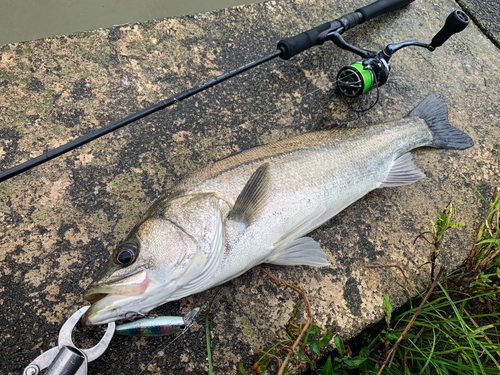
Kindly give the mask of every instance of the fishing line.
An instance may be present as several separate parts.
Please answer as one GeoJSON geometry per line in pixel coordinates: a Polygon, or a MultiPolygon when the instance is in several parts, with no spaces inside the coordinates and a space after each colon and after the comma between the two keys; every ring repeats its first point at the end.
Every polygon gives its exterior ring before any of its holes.
{"type": "MultiPolygon", "coordinates": [[[[378,102],[380,94],[379,93],[379,86],[376,75],[375,74],[373,78],[374,80],[374,85],[376,88],[376,98],[374,102],[367,108],[363,109],[356,109],[352,107],[346,99],[346,97],[342,91],[342,90],[338,89],[337,91],[342,99],[345,105],[352,111],[356,114],[358,114],[366,112],[373,108],[378,102]]],[[[344,79],[348,77],[347,75],[343,77],[338,80],[343,79],[344,79]]]]}
{"type": "MultiPolygon", "coordinates": [[[[199,324],[204,325],[200,323],[205,319],[203,317],[199,317],[198,320],[194,319],[186,327],[182,332],[178,333],[176,337],[173,339],[149,361],[145,367],[146,368],[136,375],[142,375],[143,372],[146,371],[150,364],[151,365],[160,355],[160,353],[165,351],[167,347],[174,343],[177,340],[183,335],[186,334],[195,321],[199,324]]],[[[217,296],[218,292],[217,292],[214,298],[217,296]]]]}
{"type": "MultiPolygon", "coordinates": [[[[96,195],[101,191],[114,186],[119,183],[138,174],[151,169],[165,162],[194,150],[199,147],[223,137],[225,135],[235,131],[262,118],[278,111],[304,98],[312,95],[317,92],[336,84],[339,80],[337,79],[288,102],[252,119],[242,123],[217,135],[209,138],[191,147],[187,148],[172,155],[149,166],[146,166],[141,172],[132,172],[121,177],[111,182],[104,186],[62,205],[46,212],[30,220],[17,225],[14,227],[0,233],[0,238],[4,237],[8,234],[25,226],[36,222],[63,209],[73,205],[92,195],[96,195]]],[[[144,167],[144,164],[139,166],[144,167]]]]}

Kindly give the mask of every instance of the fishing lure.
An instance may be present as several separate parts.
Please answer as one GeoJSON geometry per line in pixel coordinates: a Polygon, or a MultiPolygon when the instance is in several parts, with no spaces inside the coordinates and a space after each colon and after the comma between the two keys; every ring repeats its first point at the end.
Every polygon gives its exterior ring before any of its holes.
{"type": "Polygon", "coordinates": [[[153,318],[144,318],[128,323],[117,325],[115,332],[117,334],[138,337],[157,337],[169,335],[181,332],[182,331],[189,327],[197,313],[199,312],[200,308],[195,308],[183,317],[173,316],[160,316],[153,318]]]}

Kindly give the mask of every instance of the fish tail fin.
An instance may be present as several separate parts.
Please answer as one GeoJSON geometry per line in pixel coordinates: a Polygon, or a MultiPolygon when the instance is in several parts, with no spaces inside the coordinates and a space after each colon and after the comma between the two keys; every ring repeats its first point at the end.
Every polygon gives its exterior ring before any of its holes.
{"type": "Polygon", "coordinates": [[[417,116],[425,120],[425,121],[434,135],[434,140],[429,146],[437,148],[452,149],[462,150],[473,146],[474,142],[467,134],[449,124],[448,119],[448,112],[446,104],[442,97],[438,93],[430,95],[426,98],[411,111],[407,116],[417,116]]]}

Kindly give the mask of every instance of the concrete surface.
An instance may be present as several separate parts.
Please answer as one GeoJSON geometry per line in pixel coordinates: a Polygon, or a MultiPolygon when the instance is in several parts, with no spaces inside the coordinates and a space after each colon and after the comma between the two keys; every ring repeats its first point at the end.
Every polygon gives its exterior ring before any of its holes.
{"type": "MultiPolygon", "coordinates": [[[[423,149],[414,152],[415,163],[428,177],[411,186],[374,191],[310,234],[326,252],[332,268],[287,267],[274,273],[287,280],[298,280],[308,293],[318,325],[325,327],[339,325],[344,338],[351,337],[383,317],[382,294],[388,291],[395,306],[405,302],[404,279],[398,269],[366,269],[365,265],[399,264],[419,289],[429,282],[429,267],[418,267],[427,261],[431,249],[423,242],[412,243],[419,231],[429,230],[429,220],[452,199],[459,210],[457,218],[467,225],[447,235],[440,261],[450,269],[460,265],[474,239],[474,229],[487,208],[474,189],[488,197],[499,183],[499,122],[500,52],[474,23],[433,53],[417,48],[403,50],[394,56],[392,77],[382,89],[378,106],[357,119],[336,95],[331,85],[339,68],[358,59],[327,42],[288,61],[276,60],[83,147],[0,185],[0,319],[1,373],[18,375],[34,358],[57,343],[57,332],[65,320],[83,304],[82,293],[101,265],[150,204],[166,188],[199,167],[240,150],[292,136],[315,128],[341,124],[356,126],[401,118],[430,93],[439,92],[448,104],[451,124],[467,132],[477,144],[467,151],[423,149]]],[[[201,82],[271,52],[280,38],[293,35],[365,5],[366,1],[343,2],[290,0],[238,7],[191,17],[161,20],[0,47],[0,166],[3,170],[201,82]],[[145,60],[126,58],[123,54],[142,56],[145,60]]],[[[91,374],[185,373],[204,372],[208,369],[203,322],[206,310],[217,291],[210,319],[215,374],[237,373],[238,361],[249,369],[260,349],[277,341],[296,301],[295,295],[276,289],[257,268],[218,288],[157,308],[158,315],[182,315],[197,305],[203,309],[190,332],[164,350],[170,338],[147,339],[115,337],[107,353],[89,366],[91,374]]],[[[388,43],[412,39],[430,41],[457,4],[450,0],[435,2],[417,0],[409,6],[343,34],[353,44],[377,51],[388,43]]],[[[89,347],[100,339],[102,330],[79,328],[75,337],[79,347],[89,347]]]]}
{"type": "Polygon", "coordinates": [[[489,37],[496,46],[500,49],[500,1],[496,0],[457,0],[457,3],[463,8],[485,35],[489,37]]]}

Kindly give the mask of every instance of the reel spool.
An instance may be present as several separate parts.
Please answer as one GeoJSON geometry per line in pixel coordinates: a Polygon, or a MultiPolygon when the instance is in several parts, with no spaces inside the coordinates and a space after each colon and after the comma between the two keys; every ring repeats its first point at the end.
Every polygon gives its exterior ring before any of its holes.
{"type": "Polygon", "coordinates": [[[383,86],[387,81],[390,70],[390,63],[383,58],[375,57],[373,58],[367,58],[347,66],[342,67],[337,74],[337,89],[342,95],[348,98],[355,98],[360,96],[375,87],[383,86]]]}
{"type": "Polygon", "coordinates": [[[364,68],[361,62],[358,62],[351,65],[345,66],[340,69],[337,75],[337,87],[341,94],[349,98],[355,98],[361,95],[371,89],[373,82],[375,78],[372,71],[364,68]]]}

